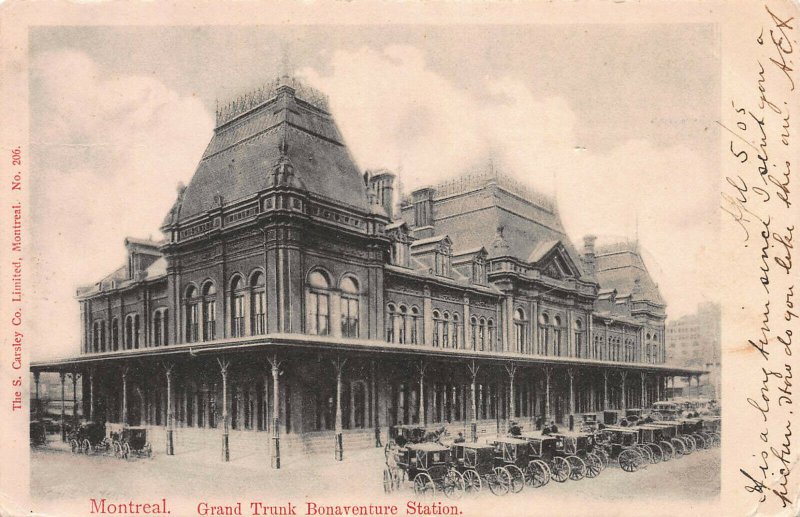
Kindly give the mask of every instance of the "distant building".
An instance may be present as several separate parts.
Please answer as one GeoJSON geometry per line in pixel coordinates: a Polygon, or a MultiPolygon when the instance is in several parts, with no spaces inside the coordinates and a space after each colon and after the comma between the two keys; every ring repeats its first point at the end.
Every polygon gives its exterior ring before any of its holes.
{"type": "MultiPolygon", "coordinates": [[[[699,305],[696,312],[666,323],[666,335],[667,363],[675,365],[705,369],[711,372],[701,378],[700,396],[719,399],[720,393],[721,335],[721,309],[718,303],[705,302],[699,305]]],[[[684,395],[695,395],[694,387],[688,391],[684,390],[684,395]]],[[[676,385],[677,389],[681,387],[680,383],[676,385]]]]}

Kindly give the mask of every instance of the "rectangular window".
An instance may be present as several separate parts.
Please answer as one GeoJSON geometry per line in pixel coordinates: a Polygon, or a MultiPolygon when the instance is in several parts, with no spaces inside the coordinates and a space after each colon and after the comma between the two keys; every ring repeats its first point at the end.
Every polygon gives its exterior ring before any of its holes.
{"type": "Polygon", "coordinates": [[[354,338],[359,336],[359,327],[358,300],[350,298],[341,298],[341,326],[342,337],[352,337],[354,338]]]}
{"type": "Polygon", "coordinates": [[[256,292],[253,296],[253,334],[261,335],[265,333],[265,292],[256,292]]]}
{"type": "Polygon", "coordinates": [[[203,340],[214,340],[216,336],[216,330],[215,326],[216,320],[216,304],[214,300],[206,301],[205,308],[204,333],[203,340]]]}
{"type": "Polygon", "coordinates": [[[198,339],[199,319],[198,318],[198,307],[196,303],[194,303],[188,306],[187,323],[187,342],[196,342],[198,339]]]}
{"type": "Polygon", "coordinates": [[[244,336],[244,296],[241,294],[236,294],[233,299],[233,308],[232,331],[232,337],[240,337],[244,336]]]}

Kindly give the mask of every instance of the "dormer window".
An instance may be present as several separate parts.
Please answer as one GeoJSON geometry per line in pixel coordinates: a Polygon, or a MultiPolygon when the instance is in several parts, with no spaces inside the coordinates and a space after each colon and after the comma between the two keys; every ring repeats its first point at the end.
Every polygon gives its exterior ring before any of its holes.
{"type": "Polygon", "coordinates": [[[435,274],[438,276],[451,277],[451,248],[446,242],[442,242],[436,249],[435,258],[435,274]]]}
{"type": "Polygon", "coordinates": [[[485,262],[482,256],[478,255],[473,262],[472,267],[472,274],[473,282],[477,284],[486,284],[486,277],[485,262]]]}

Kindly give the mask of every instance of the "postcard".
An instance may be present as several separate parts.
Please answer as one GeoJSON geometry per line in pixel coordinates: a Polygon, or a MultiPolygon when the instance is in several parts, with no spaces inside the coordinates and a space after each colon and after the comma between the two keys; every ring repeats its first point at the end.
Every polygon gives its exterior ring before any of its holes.
{"type": "Polygon", "coordinates": [[[0,328],[3,344],[0,363],[0,515],[307,516],[591,516],[797,515],[800,511],[795,383],[800,290],[796,253],[799,83],[799,5],[791,2],[668,2],[220,2],[10,3],[0,6],[0,177],[0,328]]]}

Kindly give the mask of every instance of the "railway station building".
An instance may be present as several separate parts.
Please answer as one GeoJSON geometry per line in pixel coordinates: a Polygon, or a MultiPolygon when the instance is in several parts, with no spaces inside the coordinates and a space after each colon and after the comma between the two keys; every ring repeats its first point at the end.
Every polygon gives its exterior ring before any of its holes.
{"type": "Polygon", "coordinates": [[[359,170],[330,113],[325,96],[294,79],[284,77],[218,110],[214,133],[190,183],[182,189],[162,224],[163,241],[126,238],[127,264],[76,292],[83,332],[75,356],[31,365],[35,381],[42,372],[60,372],[62,382],[81,382],[82,398],[65,402],[79,405],[87,420],[151,427],[154,446],[171,452],[208,447],[217,450],[224,435],[223,458],[263,452],[278,467],[281,455],[374,446],[379,435],[385,443],[388,426],[400,424],[442,425],[470,436],[496,432],[515,419],[527,429],[551,420],[567,424],[571,416],[608,409],[641,407],[663,398],[670,379],[700,375],[700,370],[666,365],[665,304],[635,242],[598,247],[589,235],[576,246],[566,235],[554,200],[530,189],[490,164],[443,183],[400,194],[394,172],[359,170]]]}

